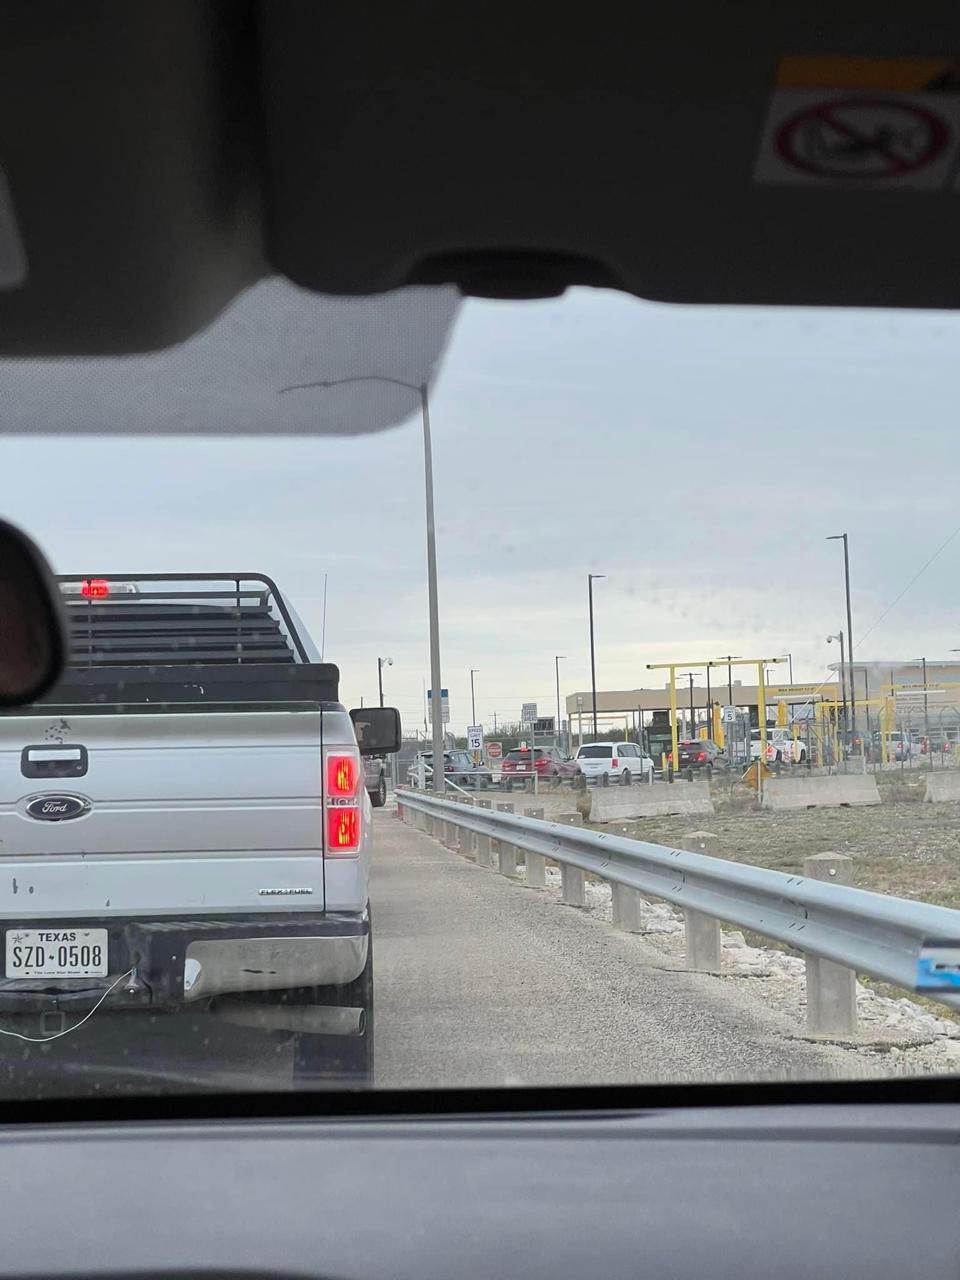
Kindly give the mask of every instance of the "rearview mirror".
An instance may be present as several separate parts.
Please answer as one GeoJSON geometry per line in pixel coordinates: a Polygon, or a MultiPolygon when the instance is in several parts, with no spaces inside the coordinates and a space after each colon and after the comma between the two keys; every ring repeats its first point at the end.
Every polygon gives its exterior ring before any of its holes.
{"type": "Polygon", "coordinates": [[[60,676],[64,666],[66,644],[59,592],[44,556],[29,537],[11,524],[0,520],[0,706],[16,706],[29,703],[46,691],[60,676]]]}
{"type": "Polygon", "coordinates": [[[361,755],[378,755],[398,752],[401,745],[401,724],[399,712],[395,708],[375,707],[371,708],[354,709],[349,712],[352,721],[361,755]]]}

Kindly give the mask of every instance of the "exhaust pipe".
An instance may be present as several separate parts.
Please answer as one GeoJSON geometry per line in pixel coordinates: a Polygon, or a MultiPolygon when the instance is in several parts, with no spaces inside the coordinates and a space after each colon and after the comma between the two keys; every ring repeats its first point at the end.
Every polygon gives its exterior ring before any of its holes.
{"type": "Polygon", "coordinates": [[[366,1031],[367,1011],[361,1007],[308,1005],[256,1004],[223,997],[213,1001],[210,1011],[213,1015],[232,1024],[270,1031],[283,1030],[303,1033],[350,1037],[363,1035],[366,1031]]]}

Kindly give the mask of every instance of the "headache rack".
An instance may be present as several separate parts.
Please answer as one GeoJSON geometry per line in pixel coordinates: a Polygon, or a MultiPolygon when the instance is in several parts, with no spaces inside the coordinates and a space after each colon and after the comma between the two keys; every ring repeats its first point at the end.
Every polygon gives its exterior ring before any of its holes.
{"type": "Polygon", "coordinates": [[[106,574],[58,575],[67,621],[70,655],[71,668],[291,664],[311,662],[287,607],[273,581],[265,575],[245,573],[196,573],[192,574],[106,574]]]}

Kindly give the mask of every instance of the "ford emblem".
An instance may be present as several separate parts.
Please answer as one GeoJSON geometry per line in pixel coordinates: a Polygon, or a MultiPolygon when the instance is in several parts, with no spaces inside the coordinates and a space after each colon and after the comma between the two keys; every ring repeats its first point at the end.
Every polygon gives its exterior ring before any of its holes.
{"type": "Polygon", "coordinates": [[[67,794],[47,794],[33,798],[26,804],[26,813],[32,818],[45,821],[62,821],[77,818],[88,812],[91,804],[81,797],[67,794]]]}

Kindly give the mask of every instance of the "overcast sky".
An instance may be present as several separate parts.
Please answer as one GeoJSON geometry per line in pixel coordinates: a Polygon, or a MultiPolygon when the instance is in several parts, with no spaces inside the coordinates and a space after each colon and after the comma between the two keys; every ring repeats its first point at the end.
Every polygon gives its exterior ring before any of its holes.
{"type": "MultiPolygon", "coordinates": [[[[945,657],[960,641],[955,595],[960,548],[958,535],[875,631],[867,630],[942,542],[960,525],[955,388],[960,317],[929,314],[667,308],[601,292],[577,290],[556,301],[520,304],[468,302],[462,310],[432,393],[438,528],[442,657],[455,728],[469,719],[469,668],[475,666],[478,714],[486,726],[519,717],[521,701],[536,700],[545,714],[555,708],[554,655],[561,654],[561,692],[589,688],[586,573],[608,574],[596,587],[598,686],[611,689],[663,683],[646,662],[793,651],[797,680],[819,679],[837,655],[824,636],[844,625],[841,552],[825,535],[849,531],[858,658],[945,657]]],[[[378,654],[395,660],[384,676],[388,694],[410,724],[423,725],[423,681],[429,675],[420,415],[396,429],[362,438],[130,439],[7,438],[3,512],[36,535],[59,571],[261,570],[278,579],[319,641],[323,575],[329,573],[326,655],[341,666],[344,701],[375,698],[378,654]]]]}

